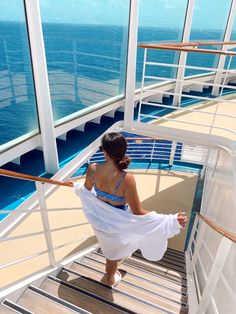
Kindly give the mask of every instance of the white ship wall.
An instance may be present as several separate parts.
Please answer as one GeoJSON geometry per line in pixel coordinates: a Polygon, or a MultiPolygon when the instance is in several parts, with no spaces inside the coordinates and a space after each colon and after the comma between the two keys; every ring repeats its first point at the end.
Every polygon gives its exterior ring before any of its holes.
{"type": "MultiPolygon", "coordinates": [[[[221,227],[235,234],[236,232],[236,222],[235,181],[233,169],[233,158],[226,150],[211,150],[205,176],[203,200],[202,200],[201,213],[221,227]]],[[[208,307],[206,313],[213,313],[216,306],[219,313],[224,313],[231,314],[235,313],[236,305],[235,292],[236,294],[236,244],[232,243],[230,251],[225,256],[223,250],[221,256],[225,263],[222,269],[222,273],[217,280],[215,286],[208,285],[207,289],[212,293],[212,297],[208,307]]],[[[203,222],[201,222],[200,232],[202,237],[196,239],[196,248],[199,254],[196,264],[196,269],[201,295],[206,285],[206,279],[212,276],[213,272],[217,273],[220,268],[219,264],[217,268],[211,268],[216,257],[220,242],[223,237],[203,222]],[[209,258],[211,253],[213,261],[209,258]],[[206,245],[202,244],[204,240],[206,245]]]]}

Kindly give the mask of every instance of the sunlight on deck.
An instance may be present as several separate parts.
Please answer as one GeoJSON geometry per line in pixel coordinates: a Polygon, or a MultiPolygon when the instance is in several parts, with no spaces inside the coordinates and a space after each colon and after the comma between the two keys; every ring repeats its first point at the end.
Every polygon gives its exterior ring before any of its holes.
{"type": "Polygon", "coordinates": [[[189,131],[196,131],[201,133],[210,134],[221,136],[232,140],[236,140],[236,97],[231,95],[224,97],[225,101],[219,103],[217,109],[217,103],[214,101],[207,101],[199,104],[193,105],[186,107],[189,109],[199,110],[198,112],[176,111],[172,113],[168,114],[163,117],[173,119],[175,120],[171,121],[160,120],[153,122],[154,124],[164,126],[181,129],[189,131]],[[208,112],[215,113],[216,109],[218,114],[225,114],[230,116],[216,116],[212,130],[209,126],[203,126],[206,125],[211,125],[214,119],[214,115],[205,113],[208,112]],[[227,100],[235,101],[235,103],[226,102],[227,100]],[[189,123],[203,124],[201,125],[194,125],[189,123]],[[223,128],[225,129],[218,129],[223,128]]]}

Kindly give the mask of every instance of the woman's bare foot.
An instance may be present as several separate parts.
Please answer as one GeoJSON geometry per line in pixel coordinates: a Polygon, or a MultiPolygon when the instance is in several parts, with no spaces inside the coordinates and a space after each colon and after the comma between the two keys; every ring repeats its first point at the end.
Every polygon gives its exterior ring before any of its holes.
{"type": "Polygon", "coordinates": [[[107,283],[106,281],[107,285],[108,285],[112,287],[114,287],[118,285],[122,278],[122,277],[119,271],[117,270],[113,277],[109,278],[107,278],[107,283]]]}
{"type": "Polygon", "coordinates": [[[188,220],[188,217],[187,217],[185,212],[180,212],[179,214],[178,212],[177,219],[182,228],[185,228],[188,220]]]}

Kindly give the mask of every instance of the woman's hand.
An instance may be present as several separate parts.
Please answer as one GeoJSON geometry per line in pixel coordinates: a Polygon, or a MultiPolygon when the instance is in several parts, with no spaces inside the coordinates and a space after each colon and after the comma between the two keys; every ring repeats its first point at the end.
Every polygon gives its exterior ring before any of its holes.
{"type": "Polygon", "coordinates": [[[71,180],[64,182],[72,187],[74,186],[74,182],[76,181],[71,180]]]}
{"type": "Polygon", "coordinates": [[[187,217],[185,212],[180,212],[179,214],[178,212],[177,219],[182,228],[185,228],[188,220],[188,217],[187,217]]]}

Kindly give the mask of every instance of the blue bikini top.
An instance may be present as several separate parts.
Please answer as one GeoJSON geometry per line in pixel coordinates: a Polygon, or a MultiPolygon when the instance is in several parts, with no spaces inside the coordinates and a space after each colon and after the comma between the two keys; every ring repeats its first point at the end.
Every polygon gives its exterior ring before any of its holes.
{"type": "Polygon", "coordinates": [[[116,194],[119,187],[126,174],[125,171],[119,180],[114,190],[113,194],[108,193],[101,190],[97,187],[94,178],[94,168],[93,166],[92,173],[92,178],[94,186],[95,191],[98,197],[104,198],[110,201],[119,202],[124,202],[125,200],[125,195],[124,197],[118,196],[116,194]]]}

